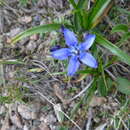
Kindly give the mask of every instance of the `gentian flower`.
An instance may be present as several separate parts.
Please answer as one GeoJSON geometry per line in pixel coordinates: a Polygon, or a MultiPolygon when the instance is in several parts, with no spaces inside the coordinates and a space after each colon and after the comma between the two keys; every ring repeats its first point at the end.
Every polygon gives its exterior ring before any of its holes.
{"type": "Polygon", "coordinates": [[[93,34],[87,34],[85,37],[85,41],[82,43],[78,44],[78,41],[74,33],[68,29],[63,27],[62,28],[62,32],[63,32],[66,44],[68,47],[69,48],[64,48],[53,51],[52,52],[52,57],[56,59],[63,60],[68,59],[66,58],[70,57],[70,59],[68,67],[68,71],[67,75],[69,76],[73,76],[78,69],[81,63],[83,63],[88,66],[92,68],[97,68],[98,66],[98,64],[96,60],[91,54],[91,53],[88,52],[88,50],[92,45],[94,42],[96,36],[93,34]]]}

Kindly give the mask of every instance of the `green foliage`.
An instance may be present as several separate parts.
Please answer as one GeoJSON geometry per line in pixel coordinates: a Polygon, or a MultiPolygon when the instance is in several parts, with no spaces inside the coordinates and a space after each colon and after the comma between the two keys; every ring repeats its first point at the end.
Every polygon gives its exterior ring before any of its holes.
{"type": "Polygon", "coordinates": [[[123,8],[116,6],[115,7],[116,10],[121,11],[119,12],[125,14],[130,15],[130,11],[127,10],[123,8]]]}
{"type": "Polygon", "coordinates": [[[35,27],[29,29],[21,33],[12,39],[11,42],[13,44],[22,39],[23,38],[28,37],[26,36],[30,36],[34,34],[41,33],[51,32],[52,31],[57,30],[62,26],[59,24],[48,24],[46,25],[42,25],[35,27]]]}
{"type": "Polygon", "coordinates": [[[116,25],[115,27],[113,27],[111,32],[113,33],[118,32],[124,32],[122,33],[128,32],[128,26],[124,24],[120,24],[116,25]]]}
{"type": "Polygon", "coordinates": [[[25,63],[21,61],[13,59],[14,60],[0,60],[0,64],[19,64],[24,65],[25,63]]]}
{"type": "Polygon", "coordinates": [[[77,6],[77,8],[82,9],[82,8],[85,9],[87,7],[88,1],[89,0],[79,0],[77,6]]]}
{"type": "Polygon", "coordinates": [[[104,15],[105,14],[108,12],[110,7],[112,3],[111,4],[112,0],[97,0],[94,6],[90,12],[89,15],[88,23],[88,27],[86,28],[90,29],[94,28],[101,20],[101,19],[104,15]]]}
{"type": "Polygon", "coordinates": [[[28,0],[19,0],[19,2],[21,5],[26,6],[28,4],[28,0]]]}
{"type": "Polygon", "coordinates": [[[117,42],[118,46],[119,46],[123,45],[125,42],[129,40],[130,36],[130,32],[125,32],[127,33],[124,33],[118,43],[117,42]]]}
{"type": "Polygon", "coordinates": [[[122,34],[121,38],[117,43],[117,44],[119,47],[125,43],[125,41],[126,41],[130,38],[130,34],[128,25],[124,24],[119,24],[113,27],[111,32],[114,33],[116,32],[119,33],[121,32],[122,34]]]}
{"type": "Polygon", "coordinates": [[[62,126],[60,126],[56,129],[59,130],[69,130],[68,127],[62,126]]]}
{"type": "Polygon", "coordinates": [[[119,91],[125,94],[130,95],[130,81],[124,78],[120,77],[118,77],[117,80],[118,85],[117,88],[119,91]]]}
{"type": "Polygon", "coordinates": [[[4,0],[0,0],[0,6],[4,5],[5,0],[4,2],[4,0]]]}
{"type": "Polygon", "coordinates": [[[82,24],[82,19],[80,17],[81,14],[79,12],[75,12],[74,15],[74,22],[73,20],[75,28],[76,31],[80,31],[82,29],[82,25],[81,22],[82,24]]]}
{"type": "Polygon", "coordinates": [[[130,65],[130,56],[128,55],[120,49],[115,45],[113,44],[105,38],[100,34],[99,34],[95,32],[96,36],[96,42],[101,45],[105,48],[112,52],[114,55],[118,56],[119,60],[123,61],[124,62],[129,65],[130,65]]]}
{"type": "Polygon", "coordinates": [[[22,100],[26,91],[26,90],[27,89],[22,86],[19,87],[14,85],[15,86],[7,86],[7,89],[6,87],[8,94],[8,96],[0,96],[0,103],[4,103],[2,104],[9,103],[14,103],[16,101],[23,102],[23,100],[22,100]],[[22,91],[20,90],[23,89],[22,91]]]}
{"type": "Polygon", "coordinates": [[[2,86],[6,85],[5,84],[4,72],[4,68],[2,64],[0,64],[0,86],[4,85],[2,86]]]}
{"type": "MultiPolygon", "coordinates": [[[[70,0],[70,3],[73,5],[74,9],[74,29],[79,31],[86,30],[86,28],[90,29],[95,27],[101,20],[102,16],[108,11],[112,3],[112,1],[110,0],[102,0],[96,1],[96,2],[92,8],[89,12],[84,10],[84,8],[88,1],[86,0],[84,0],[78,1],[77,5],[74,0],[70,0]]],[[[112,52],[112,54],[116,55],[118,58],[120,60],[130,65],[130,56],[129,56],[119,48],[115,45],[113,44],[105,38],[100,34],[96,32],[92,32],[96,34],[96,42],[101,45],[105,48],[112,52]]],[[[44,33],[49,32],[60,29],[61,25],[62,24],[48,24],[46,25],[42,25],[35,27],[29,29],[21,33],[15,37],[11,40],[12,43],[16,43],[17,42],[23,38],[24,38],[31,35],[38,33],[44,33]]],[[[128,31],[128,27],[125,25],[121,24],[116,26],[112,29],[113,34],[115,32],[123,31],[121,32],[127,32],[124,36],[122,40],[127,39],[129,38],[130,34],[128,31]]],[[[105,85],[107,88],[107,85],[105,81],[105,75],[103,71],[104,68],[101,68],[105,85]]],[[[86,71],[81,71],[81,73],[92,73],[92,70],[84,70],[86,71]]],[[[16,62],[12,63],[13,64],[16,62]]],[[[17,61],[16,64],[18,63],[17,61]]],[[[97,71],[96,73],[98,73],[97,71]]]]}
{"type": "MultiPolygon", "coordinates": [[[[59,30],[61,27],[63,25],[74,30],[75,32],[79,34],[79,37],[82,37],[84,32],[92,33],[96,35],[96,40],[94,45],[91,51],[98,57],[99,66],[98,69],[85,68],[85,69],[78,72],[78,74],[82,76],[80,76],[81,80],[85,77],[91,74],[94,80],[91,86],[79,100],[73,108],[71,112],[70,113],[72,118],[76,117],[75,116],[75,113],[79,110],[81,105],[85,106],[85,110],[87,109],[91,99],[93,96],[96,90],[98,90],[98,94],[101,96],[107,96],[110,88],[115,81],[113,82],[112,80],[106,72],[105,69],[106,69],[115,62],[121,61],[129,65],[130,65],[130,56],[122,50],[121,50],[120,46],[127,40],[130,38],[129,25],[125,24],[118,24],[112,28],[111,35],[113,35],[113,33],[121,33],[119,42],[115,44],[109,41],[103,34],[104,32],[102,34],[96,31],[94,31],[100,29],[97,25],[101,22],[103,17],[106,15],[113,4],[113,0],[98,0],[94,3],[93,4],[92,8],[88,8],[88,0],[79,0],[76,4],[75,0],[69,0],[73,7],[73,12],[72,10],[73,17],[73,21],[69,22],[69,24],[64,24],[64,20],[60,22],[56,23],[49,24],[37,26],[26,30],[17,35],[16,37],[12,38],[11,43],[13,44],[26,37],[38,33],[40,34],[59,30]],[[102,54],[103,52],[102,50],[98,50],[96,45],[99,45],[111,52],[111,61],[109,57],[104,63],[102,54]]],[[[118,85],[117,86],[117,90],[118,90],[124,94],[129,95],[130,95],[130,81],[124,78],[120,77],[118,77],[116,81],[118,85]]],[[[3,60],[5,61],[0,61],[0,64],[24,64],[23,62],[15,61],[3,60]]],[[[118,124],[113,128],[119,128],[120,124],[120,118],[116,116],[115,117],[115,124],[118,124]]],[[[117,10],[128,15],[130,14],[129,11],[117,7],[117,10]]],[[[63,75],[67,73],[65,72],[55,72],[57,73],[53,73],[51,74],[57,76],[61,74],[63,75]]],[[[68,128],[66,127],[59,127],[58,130],[68,130],[68,128]]],[[[7,101],[9,100],[7,96],[6,98],[1,97],[0,100],[7,101]]],[[[74,88],[68,92],[72,93],[71,94],[78,90],[74,88]]],[[[20,0],[26,3],[29,1],[25,0],[20,0]]],[[[109,29],[107,33],[111,33],[109,29]]],[[[63,119],[60,120],[63,121],[63,119]]]]}

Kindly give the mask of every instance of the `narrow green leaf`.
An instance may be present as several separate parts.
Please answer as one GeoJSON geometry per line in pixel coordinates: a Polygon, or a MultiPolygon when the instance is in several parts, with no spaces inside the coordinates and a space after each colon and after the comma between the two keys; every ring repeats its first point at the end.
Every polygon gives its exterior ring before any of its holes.
{"type": "Polygon", "coordinates": [[[6,85],[5,84],[4,71],[4,67],[1,63],[0,66],[0,86],[2,85],[6,85]]]}
{"type": "Polygon", "coordinates": [[[127,42],[130,37],[130,32],[127,32],[123,34],[121,38],[121,39],[115,44],[120,47],[126,43],[127,43],[126,40],[127,42]]]}
{"type": "Polygon", "coordinates": [[[96,75],[97,74],[97,70],[91,69],[87,67],[85,70],[81,70],[76,73],[83,74],[95,74],[96,75]]]}
{"type": "Polygon", "coordinates": [[[59,24],[45,24],[47,25],[42,25],[34,27],[24,31],[25,32],[23,32],[19,34],[13,38],[11,40],[12,45],[13,44],[17,42],[23,38],[24,38],[31,35],[39,33],[43,33],[50,32],[56,30],[57,30],[62,26],[59,24]]]}
{"type": "Polygon", "coordinates": [[[98,87],[98,90],[101,96],[107,96],[107,89],[104,83],[104,81],[101,76],[98,81],[98,85],[97,83],[98,87]]]}
{"type": "Polygon", "coordinates": [[[83,9],[87,7],[88,0],[79,0],[78,5],[77,3],[77,8],[81,9],[82,7],[83,9]]]}
{"type": "Polygon", "coordinates": [[[58,129],[56,130],[69,130],[68,127],[64,126],[60,126],[56,128],[58,129]]]}
{"type": "Polygon", "coordinates": [[[79,12],[75,12],[74,17],[74,22],[73,20],[76,31],[80,31],[81,29],[81,20],[79,14],[79,12]]]}
{"type": "Polygon", "coordinates": [[[108,87],[108,86],[105,73],[104,70],[102,63],[101,64],[101,75],[102,75],[99,82],[101,83],[99,83],[100,87],[99,85],[100,89],[100,92],[102,96],[106,96],[107,95],[108,87]]]}
{"type": "Polygon", "coordinates": [[[84,8],[83,10],[81,10],[82,21],[82,25],[83,29],[85,29],[86,30],[88,26],[88,10],[87,12],[84,8]]]}
{"type": "Polygon", "coordinates": [[[22,65],[26,64],[22,61],[14,60],[15,59],[9,60],[2,60],[4,59],[0,60],[0,64],[24,64],[22,65]]]}
{"type": "Polygon", "coordinates": [[[119,13],[123,13],[129,15],[130,15],[130,11],[128,11],[125,9],[121,8],[118,6],[114,7],[119,11],[121,12],[119,13]]]}
{"type": "Polygon", "coordinates": [[[119,91],[125,94],[130,95],[130,81],[124,78],[120,77],[118,77],[117,80],[118,85],[117,88],[119,91]]]}
{"type": "Polygon", "coordinates": [[[115,55],[118,56],[119,60],[123,61],[124,62],[129,65],[130,65],[130,56],[128,55],[115,45],[113,44],[101,35],[102,34],[95,33],[96,35],[96,42],[101,45],[107,49],[115,55]]]}
{"type": "Polygon", "coordinates": [[[118,32],[128,32],[128,26],[124,24],[120,24],[116,25],[115,27],[113,27],[111,32],[113,33],[118,32]]]}
{"type": "Polygon", "coordinates": [[[121,42],[123,42],[129,39],[130,37],[130,32],[126,32],[122,37],[120,41],[121,42]]]}
{"type": "Polygon", "coordinates": [[[100,21],[102,17],[106,14],[107,14],[107,13],[109,10],[112,4],[112,0],[97,0],[94,6],[89,14],[89,22],[88,29],[90,29],[96,26],[100,21]]]}

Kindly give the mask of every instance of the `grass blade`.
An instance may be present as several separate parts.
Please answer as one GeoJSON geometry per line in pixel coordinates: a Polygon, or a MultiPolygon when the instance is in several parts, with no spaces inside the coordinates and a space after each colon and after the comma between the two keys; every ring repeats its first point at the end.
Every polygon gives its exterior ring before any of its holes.
{"type": "Polygon", "coordinates": [[[34,27],[24,31],[25,32],[23,32],[19,34],[13,38],[11,40],[12,45],[13,44],[17,42],[23,38],[24,38],[31,35],[38,33],[43,33],[50,32],[56,30],[57,30],[62,26],[59,24],[45,24],[47,25],[42,25],[34,27]]]}
{"type": "Polygon", "coordinates": [[[79,8],[79,9],[87,7],[86,4],[87,6],[88,0],[79,0],[78,5],[77,3],[77,8],[79,8]]]}
{"type": "Polygon", "coordinates": [[[119,60],[123,61],[124,62],[129,65],[130,65],[130,56],[128,55],[119,48],[103,37],[101,34],[95,33],[96,35],[96,42],[101,45],[105,48],[112,52],[114,55],[118,56],[119,60]]]}
{"type": "Polygon", "coordinates": [[[128,26],[124,24],[120,24],[116,25],[115,27],[113,27],[111,32],[113,33],[118,32],[128,32],[128,26]]]}
{"type": "Polygon", "coordinates": [[[90,29],[96,26],[101,20],[103,16],[107,14],[113,3],[112,0],[97,0],[94,7],[92,9],[89,15],[89,19],[88,23],[89,21],[88,29],[90,29]]]}
{"type": "Polygon", "coordinates": [[[130,15],[130,11],[127,10],[119,7],[117,6],[114,8],[117,9],[119,11],[121,12],[119,13],[123,13],[129,15],[130,15]]]}
{"type": "Polygon", "coordinates": [[[15,64],[19,64],[23,65],[26,64],[22,61],[20,61],[12,59],[13,60],[0,60],[0,64],[13,64],[11,65],[15,64]]]}
{"type": "Polygon", "coordinates": [[[119,91],[125,94],[130,95],[130,81],[124,78],[120,77],[118,77],[117,80],[118,85],[117,88],[119,91]]]}

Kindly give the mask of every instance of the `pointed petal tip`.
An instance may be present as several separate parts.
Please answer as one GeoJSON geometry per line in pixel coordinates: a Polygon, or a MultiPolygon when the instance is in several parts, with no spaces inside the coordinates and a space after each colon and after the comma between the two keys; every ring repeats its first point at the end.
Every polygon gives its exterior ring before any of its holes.
{"type": "Polygon", "coordinates": [[[66,44],[69,46],[76,46],[78,44],[78,40],[74,32],[70,30],[69,29],[64,27],[63,25],[61,28],[61,29],[65,39],[66,44]]]}
{"type": "Polygon", "coordinates": [[[96,36],[95,34],[86,34],[85,39],[85,41],[80,44],[79,45],[80,50],[85,51],[83,50],[88,50],[93,44],[95,40],[96,36]]]}
{"type": "Polygon", "coordinates": [[[85,52],[80,54],[80,58],[81,62],[87,65],[92,68],[97,68],[98,67],[98,63],[96,59],[92,56],[92,54],[88,52],[85,52]]]}
{"type": "Polygon", "coordinates": [[[75,75],[73,73],[69,73],[68,71],[67,76],[73,77],[71,76],[75,75]]]}
{"type": "Polygon", "coordinates": [[[98,62],[96,61],[94,65],[91,67],[96,69],[97,67],[98,69],[98,62]]]}
{"type": "Polygon", "coordinates": [[[90,67],[96,69],[98,68],[98,63],[95,58],[95,61],[93,60],[93,64],[90,65],[90,67]],[[94,63],[95,62],[95,63],[94,63]]]}
{"type": "Polygon", "coordinates": [[[95,41],[96,37],[96,35],[94,34],[86,34],[85,39],[86,40],[92,42],[91,44],[95,41]]]}

